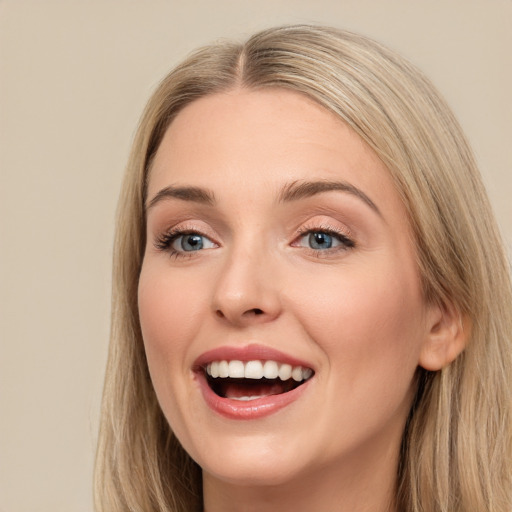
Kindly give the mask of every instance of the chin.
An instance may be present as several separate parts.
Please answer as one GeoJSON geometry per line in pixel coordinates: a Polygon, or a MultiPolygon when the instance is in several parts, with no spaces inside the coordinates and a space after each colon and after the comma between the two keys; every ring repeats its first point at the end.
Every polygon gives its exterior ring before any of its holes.
{"type": "Polygon", "coordinates": [[[232,485],[247,486],[273,486],[288,483],[304,470],[298,456],[299,452],[290,445],[286,446],[284,439],[272,439],[247,436],[245,439],[232,439],[224,443],[218,440],[214,450],[202,451],[202,455],[196,459],[204,472],[216,479],[232,485]]]}
{"type": "Polygon", "coordinates": [[[299,469],[294,461],[282,462],[278,465],[263,462],[255,463],[248,460],[246,461],[238,461],[233,464],[228,463],[208,465],[203,466],[203,474],[211,475],[215,479],[223,482],[227,484],[243,487],[258,487],[277,486],[285,484],[294,480],[298,473],[299,469]]]}

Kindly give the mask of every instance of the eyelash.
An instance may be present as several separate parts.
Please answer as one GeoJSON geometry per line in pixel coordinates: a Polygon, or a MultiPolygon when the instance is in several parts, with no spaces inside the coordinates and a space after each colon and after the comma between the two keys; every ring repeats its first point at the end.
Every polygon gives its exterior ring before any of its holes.
{"type": "MultiPolygon", "coordinates": [[[[326,226],[317,226],[313,227],[303,227],[298,230],[298,234],[291,246],[299,247],[296,243],[306,236],[315,233],[325,234],[335,238],[342,244],[333,248],[321,249],[317,249],[301,246],[305,249],[310,251],[315,255],[319,257],[336,252],[349,250],[356,246],[355,242],[342,231],[332,227],[326,226]]],[[[179,251],[172,248],[173,243],[180,237],[190,235],[197,235],[205,238],[211,241],[211,239],[196,229],[182,228],[176,228],[168,231],[157,237],[154,243],[155,248],[160,251],[169,253],[172,258],[181,258],[192,257],[196,251],[179,251]]]]}
{"type": "Polygon", "coordinates": [[[326,234],[337,239],[341,244],[340,246],[323,250],[305,247],[304,248],[309,250],[315,255],[319,257],[325,256],[334,252],[350,250],[356,247],[355,241],[344,232],[336,228],[329,226],[324,226],[320,225],[320,226],[303,227],[298,230],[299,235],[294,242],[299,241],[306,236],[315,233],[326,234]]]}
{"type": "Polygon", "coordinates": [[[157,250],[169,253],[171,257],[178,258],[189,257],[193,256],[195,251],[180,251],[173,249],[172,244],[180,237],[190,235],[198,235],[205,238],[210,238],[195,229],[183,228],[175,228],[164,233],[157,237],[154,244],[157,250]]]}

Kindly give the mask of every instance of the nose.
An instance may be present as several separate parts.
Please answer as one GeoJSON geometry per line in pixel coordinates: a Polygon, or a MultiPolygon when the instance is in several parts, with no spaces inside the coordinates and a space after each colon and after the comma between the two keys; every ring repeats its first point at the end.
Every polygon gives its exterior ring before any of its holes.
{"type": "Polygon", "coordinates": [[[214,292],[212,304],[213,310],[216,316],[226,322],[239,327],[255,324],[269,322],[276,319],[281,314],[281,306],[279,288],[279,281],[270,254],[266,254],[262,251],[256,252],[243,251],[232,254],[230,258],[226,260],[218,278],[214,292]]]}

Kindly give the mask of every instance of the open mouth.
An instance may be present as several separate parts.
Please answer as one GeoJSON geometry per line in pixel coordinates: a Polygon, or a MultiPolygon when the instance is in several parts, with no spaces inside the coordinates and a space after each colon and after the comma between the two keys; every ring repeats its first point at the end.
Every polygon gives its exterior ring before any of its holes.
{"type": "Polygon", "coordinates": [[[254,360],[245,362],[238,360],[221,360],[208,363],[203,369],[209,386],[215,394],[223,398],[242,401],[248,401],[274,395],[279,395],[293,390],[302,385],[314,375],[313,369],[301,366],[296,366],[271,360],[254,360]]]}

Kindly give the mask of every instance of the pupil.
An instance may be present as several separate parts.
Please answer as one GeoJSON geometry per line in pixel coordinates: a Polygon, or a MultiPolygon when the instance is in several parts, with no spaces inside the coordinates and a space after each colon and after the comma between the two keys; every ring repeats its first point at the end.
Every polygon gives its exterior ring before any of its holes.
{"type": "Polygon", "coordinates": [[[312,248],[317,249],[327,249],[332,247],[332,238],[329,234],[325,233],[318,232],[316,233],[310,233],[310,244],[312,248]]]}
{"type": "Polygon", "coordinates": [[[182,248],[186,251],[194,251],[199,250],[203,247],[202,237],[199,235],[191,234],[193,235],[187,235],[189,236],[183,238],[182,244],[182,248]]]}

